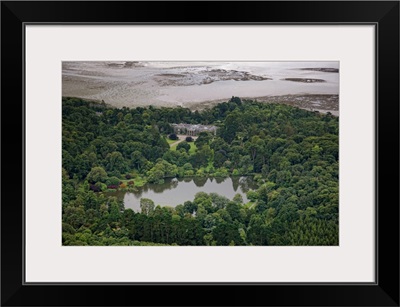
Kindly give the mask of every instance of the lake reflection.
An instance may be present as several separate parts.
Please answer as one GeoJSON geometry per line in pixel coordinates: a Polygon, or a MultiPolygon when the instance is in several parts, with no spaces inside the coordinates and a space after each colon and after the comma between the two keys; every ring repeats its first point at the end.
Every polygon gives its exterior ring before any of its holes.
{"type": "Polygon", "coordinates": [[[256,189],[257,185],[253,181],[251,177],[239,177],[220,178],[195,177],[193,178],[175,178],[165,179],[164,184],[147,184],[135,192],[122,192],[120,191],[107,194],[113,196],[115,196],[120,200],[124,201],[125,208],[129,208],[140,213],[140,198],[146,198],[152,199],[156,205],[174,207],[189,200],[193,201],[195,194],[199,192],[214,193],[224,196],[231,200],[237,194],[242,195],[244,202],[248,202],[246,194],[249,190],[256,189]]]}

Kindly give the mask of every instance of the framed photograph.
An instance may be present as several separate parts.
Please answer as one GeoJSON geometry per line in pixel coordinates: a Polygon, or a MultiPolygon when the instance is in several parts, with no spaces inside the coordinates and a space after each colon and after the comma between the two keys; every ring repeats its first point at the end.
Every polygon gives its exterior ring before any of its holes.
{"type": "Polygon", "coordinates": [[[399,1],[197,2],[73,2],[1,2],[2,48],[2,88],[1,305],[12,306],[240,305],[285,306],[399,306],[399,1]],[[195,295],[189,302],[182,294],[186,289],[195,295]]]}

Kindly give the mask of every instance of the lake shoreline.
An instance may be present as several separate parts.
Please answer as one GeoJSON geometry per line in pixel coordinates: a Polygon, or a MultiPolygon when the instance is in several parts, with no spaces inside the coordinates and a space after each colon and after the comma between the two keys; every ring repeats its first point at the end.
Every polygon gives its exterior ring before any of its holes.
{"type": "Polygon", "coordinates": [[[192,202],[198,192],[203,192],[208,194],[213,193],[232,201],[233,197],[238,194],[241,195],[244,204],[251,202],[247,197],[247,192],[259,188],[259,183],[254,180],[254,176],[242,176],[216,177],[192,177],[178,178],[179,177],[168,178],[163,184],[155,184],[147,183],[134,191],[121,190],[102,192],[108,197],[117,197],[118,201],[123,201],[125,209],[131,209],[137,212],[140,212],[140,199],[144,198],[153,200],[156,205],[174,207],[180,204],[182,205],[187,201],[192,202]]]}
{"type": "MultiPolygon", "coordinates": [[[[115,189],[108,189],[104,191],[100,191],[100,193],[121,192],[135,192],[139,189],[149,184],[162,184],[165,182],[159,183],[150,183],[147,181],[147,177],[133,177],[130,179],[121,179],[121,183],[126,185],[126,187],[115,189]],[[126,184],[130,181],[136,182],[131,186],[126,184]],[[135,184],[139,180],[140,184],[135,184]]],[[[195,179],[219,179],[236,178],[245,177],[249,177],[253,178],[261,174],[257,173],[250,174],[239,174],[235,175],[231,174],[227,174],[226,176],[217,176],[213,174],[198,174],[188,175],[169,177],[163,177],[163,181],[176,179],[179,181],[189,181],[195,179]]]]}

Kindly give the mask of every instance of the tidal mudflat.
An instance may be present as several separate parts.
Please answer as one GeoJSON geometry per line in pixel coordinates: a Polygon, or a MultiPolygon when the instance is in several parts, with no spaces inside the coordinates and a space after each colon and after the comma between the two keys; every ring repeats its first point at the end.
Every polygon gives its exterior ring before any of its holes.
{"type": "Polygon", "coordinates": [[[63,62],[62,69],[62,96],[75,97],[103,101],[110,105],[117,107],[156,106],[181,106],[199,110],[227,100],[233,96],[252,99],[256,98],[260,101],[271,97],[274,102],[285,102],[305,108],[338,114],[339,76],[339,62],[164,62],[118,61],[98,62],[63,62]],[[279,95],[283,99],[276,99],[279,95]]]}

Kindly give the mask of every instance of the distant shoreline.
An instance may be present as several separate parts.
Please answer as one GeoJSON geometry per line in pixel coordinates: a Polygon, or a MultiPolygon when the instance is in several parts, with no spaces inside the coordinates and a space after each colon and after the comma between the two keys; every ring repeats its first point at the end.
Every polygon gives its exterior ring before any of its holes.
{"type": "MultiPolygon", "coordinates": [[[[339,95],[329,94],[296,94],[292,95],[276,95],[252,97],[239,97],[243,100],[255,100],[260,102],[273,103],[279,103],[286,104],[310,111],[317,111],[321,113],[330,113],[335,116],[339,116],[339,95]]],[[[207,108],[211,108],[219,103],[225,102],[229,101],[230,97],[229,98],[223,99],[208,100],[200,102],[189,102],[181,104],[168,103],[148,104],[134,104],[128,107],[130,108],[155,106],[156,107],[183,107],[188,108],[193,111],[200,111],[207,108]]],[[[82,97],[61,96],[65,97],[81,99],[98,103],[105,102],[98,99],[93,99],[82,97]]],[[[106,102],[105,103],[106,105],[111,107],[120,108],[121,106],[106,102]]]]}
{"type": "MultiPolygon", "coordinates": [[[[242,100],[247,99],[252,100],[256,100],[260,102],[273,103],[279,103],[286,104],[310,111],[317,111],[323,113],[327,113],[329,112],[333,115],[339,117],[339,95],[331,94],[296,94],[294,95],[273,95],[269,96],[247,97],[240,97],[242,100]]],[[[209,108],[219,103],[228,101],[230,99],[216,99],[218,100],[213,100],[196,103],[193,103],[190,109],[193,110],[202,110],[206,108],[209,108]]]]}

